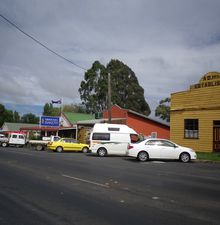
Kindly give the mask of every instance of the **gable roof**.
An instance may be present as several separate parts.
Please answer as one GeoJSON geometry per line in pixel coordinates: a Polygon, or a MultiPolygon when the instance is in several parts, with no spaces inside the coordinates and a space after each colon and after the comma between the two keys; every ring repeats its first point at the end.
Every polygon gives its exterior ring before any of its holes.
{"type": "Polygon", "coordinates": [[[156,123],[160,124],[164,126],[170,127],[170,126],[169,122],[163,121],[162,121],[159,119],[153,118],[137,112],[132,110],[123,108],[116,104],[115,104],[111,107],[115,106],[123,110],[125,110],[130,113],[138,116],[149,120],[156,123]]]}
{"type": "Polygon", "coordinates": [[[21,129],[19,128],[26,127],[32,127],[40,125],[38,124],[31,124],[23,123],[19,123],[5,122],[2,127],[2,131],[18,131],[21,129]]]}
{"type": "Polygon", "coordinates": [[[80,113],[64,112],[63,113],[63,114],[68,121],[72,124],[76,124],[78,121],[91,120],[95,119],[95,116],[90,114],[80,113]]]}

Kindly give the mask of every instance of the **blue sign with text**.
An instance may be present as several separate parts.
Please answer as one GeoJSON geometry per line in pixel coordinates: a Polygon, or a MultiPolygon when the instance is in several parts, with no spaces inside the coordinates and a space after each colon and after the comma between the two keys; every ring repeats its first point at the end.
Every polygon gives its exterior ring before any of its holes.
{"type": "Polygon", "coordinates": [[[41,124],[41,126],[52,127],[59,127],[60,123],[60,117],[45,116],[41,116],[40,126],[41,124]]]}

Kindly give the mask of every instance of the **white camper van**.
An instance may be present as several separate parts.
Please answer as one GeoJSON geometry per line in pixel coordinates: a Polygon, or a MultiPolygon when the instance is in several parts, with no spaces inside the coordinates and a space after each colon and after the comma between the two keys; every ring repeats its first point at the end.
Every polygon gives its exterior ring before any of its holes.
{"type": "Polygon", "coordinates": [[[94,125],[94,126],[90,136],[90,148],[91,152],[97,154],[97,155],[102,157],[108,155],[126,155],[126,152],[129,144],[138,140],[138,135],[135,130],[134,130],[126,125],[118,124],[107,124],[109,123],[99,124],[98,123],[94,125]]]}

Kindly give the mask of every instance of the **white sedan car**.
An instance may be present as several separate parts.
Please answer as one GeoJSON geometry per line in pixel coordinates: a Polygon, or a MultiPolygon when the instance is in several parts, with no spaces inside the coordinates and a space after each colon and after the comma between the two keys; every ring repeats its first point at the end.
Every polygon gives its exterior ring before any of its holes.
{"type": "Polygon", "coordinates": [[[191,160],[195,160],[197,157],[196,153],[192,149],[180,146],[168,140],[164,139],[155,139],[151,138],[153,139],[147,139],[141,142],[134,144],[130,144],[127,150],[127,155],[133,157],[137,158],[140,161],[146,161],[150,159],[168,159],[179,160],[182,162],[188,162],[191,160]]]}

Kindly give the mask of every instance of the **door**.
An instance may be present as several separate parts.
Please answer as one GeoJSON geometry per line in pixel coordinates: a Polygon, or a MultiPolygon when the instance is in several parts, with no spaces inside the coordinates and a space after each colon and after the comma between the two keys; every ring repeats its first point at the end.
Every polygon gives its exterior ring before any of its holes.
{"type": "Polygon", "coordinates": [[[160,158],[163,159],[174,159],[178,158],[178,155],[174,144],[166,140],[160,140],[160,145],[159,143],[160,149],[160,158]]]}
{"type": "Polygon", "coordinates": [[[23,135],[19,134],[12,134],[9,140],[9,144],[16,145],[24,145],[25,143],[25,137],[23,135]]]}
{"type": "Polygon", "coordinates": [[[218,152],[220,152],[220,121],[214,121],[213,134],[213,151],[218,152]]]}
{"type": "Polygon", "coordinates": [[[149,154],[149,158],[157,159],[160,158],[160,141],[156,140],[148,140],[145,144],[145,149],[148,153],[149,154]]]}

